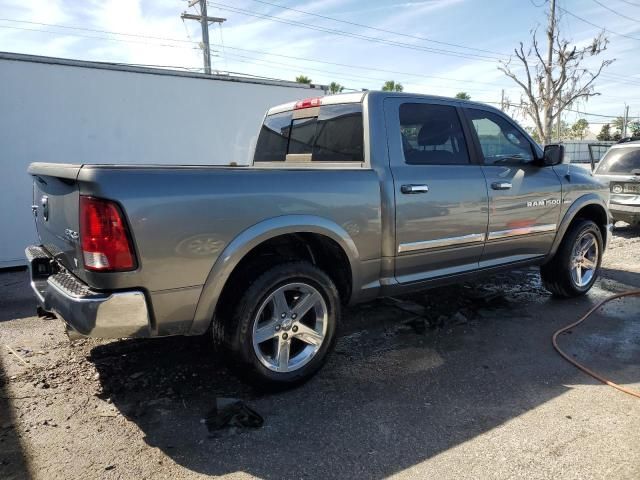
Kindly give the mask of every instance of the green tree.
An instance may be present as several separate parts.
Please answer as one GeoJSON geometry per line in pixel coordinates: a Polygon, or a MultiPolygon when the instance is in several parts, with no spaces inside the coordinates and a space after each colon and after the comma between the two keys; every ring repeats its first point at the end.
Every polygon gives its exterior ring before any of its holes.
{"type": "Polygon", "coordinates": [[[469,100],[471,99],[471,97],[467,92],[461,91],[462,92],[458,92],[455,96],[456,99],[469,100]]]}
{"type": "Polygon", "coordinates": [[[624,120],[622,116],[618,116],[611,122],[611,126],[613,126],[617,131],[622,132],[623,128],[624,120]]]}
{"type": "Polygon", "coordinates": [[[588,130],[589,124],[586,119],[581,118],[574,123],[571,128],[571,134],[572,138],[583,140],[588,130]]]}
{"type": "Polygon", "coordinates": [[[609,141],[613,140],[613,138],[611,132],[611,126],[610,124],[607,124],[603,125],[598,135],[596,136],[597,140],[602,141],[609,141]]]}
{"type": "Polygon", "coordinates": [[[341,93],[344,89],[344,87],[338,83],[336,82],[331,82],[329,85],[329,92],[330,94],[334,94],[341,93]]]}
{"type": "Polygon", "coordinates": [[[552,138],[553,138],[557,141],[561,141],[573,138],[572,129],[566,121],[560,121],[560,131],[558,132],[557,124],[554,124],[554,129],[552,138]]]}
{"type": "Polygon", "coordinates": [[[403,88],[402,84],[396,82],[392,80],[388,80],[390,81],[386,81],[382,87],[382,91],[387,91],[402,92],[404,88],[403,88]]]}
{"type": "Polygon", "coordinates": [[[631,134],[632,137],[640,137],[640,121],[633,121],[628,124],[628,130],[631,134]]]}
{"type": "Polygon", "coordinates": [[[312,80],[308,77],[304,75],[298,75],[295,80],[297,83],[310,84],[312,83],[312,80]]]}

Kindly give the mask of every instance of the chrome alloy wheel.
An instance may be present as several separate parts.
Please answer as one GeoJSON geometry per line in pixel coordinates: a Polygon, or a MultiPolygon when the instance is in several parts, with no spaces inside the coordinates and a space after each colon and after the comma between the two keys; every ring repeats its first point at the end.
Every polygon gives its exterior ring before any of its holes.
{"type": "Polygon", "coordinates": [[[595,274],[598,263],[599,249],[597,240],[595,236],[592,232],[587,232],[578,238],[574,246],[571,258],[571,262],[570,266],[572,279],[576,286],[580,287],[584,287],[590,283],[595,274]]]}
{"type": "Polygon", "coordinates": [[[292,372],[306,365],[317,353],[323,345],[327,331],[328,319],[328,308],[325,300],[318,290],[305,283],[290,283],[280,287],[270,294],[261,305],[253,322],[253,333],[252,337],[254,352],[261,363],[270,370],[281,373],[292,372]]]}

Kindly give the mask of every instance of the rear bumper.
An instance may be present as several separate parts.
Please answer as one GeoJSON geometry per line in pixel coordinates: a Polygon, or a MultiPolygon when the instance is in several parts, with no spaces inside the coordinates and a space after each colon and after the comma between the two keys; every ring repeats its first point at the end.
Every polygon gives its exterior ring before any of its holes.
{"type": "Polygon", "coordinates": [[[65,270],[57,267],[51,255],[40,246],[29,246],[25,252],[29,269],[32,289],[44,310],[54,313],[64,321],[71,337],[85,336],[103,338],[145,337],[150,335],[149,312],[144,292],[135,290],[107,292],[94,290],[65,270]]]}
{"type": "Polygon", "coordinates": [[[615,220],[620,220],[624,221],[628,223],[635,223],[640,222],[640,205],[625,205],[611,202],[609,206],[610,211],[615,220]]]}

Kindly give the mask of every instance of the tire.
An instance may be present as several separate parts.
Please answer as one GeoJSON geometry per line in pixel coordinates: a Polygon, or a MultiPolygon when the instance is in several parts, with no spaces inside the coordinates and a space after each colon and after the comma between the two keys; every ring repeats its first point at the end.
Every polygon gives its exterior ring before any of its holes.
{"type": "Polygon", "coordinates": [[[578,219],[570,226],[553,258],[547,263],[541,267],[541,276],[544,287],[555,296],[569,298],[584,295],[589,291],[597,279],[603,255],[603,241],[601,231],[593,221],[578,219]],[[585,249],[587,244],[592,244],[584,257],[577,254],[585,249]],[[582,266],[578,270],[574,262],[581,262],[582,266]]]}
{"type": "Polygon", "coordinates": [[[309,379],[322,367],[334,346],[340,314],[340,299],[338,291],[331,279],[321,270],[310,263],[298,261],[274,265],[249,284],[235,307],[226,328],[225,342],[235,361],[235,367],[242,376],[247,376],[252,383],[270,387],[285,387],[297,385],[309,379]]]}

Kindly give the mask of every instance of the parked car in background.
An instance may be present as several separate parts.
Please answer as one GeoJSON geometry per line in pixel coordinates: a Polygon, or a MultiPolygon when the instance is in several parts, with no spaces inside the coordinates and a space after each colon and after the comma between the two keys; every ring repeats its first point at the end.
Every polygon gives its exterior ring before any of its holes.
{"type": "Polygon", "coordinates": [[[268,111],[260,131],[251,167],[91,165],[81,158],[76,165],[32,164],[34,211],[40,244],[26,248],[34,290],[44,309],[62,317],[74,335],[105,337],[187,335],[207,334],[258,380],[288,385],[306,379],[319,369],[335,341],[341,306],[530,265],[540,266],[544,287],[559,297],[583,296],[595,282],[610,230],[607,186],[582,169],[571,170],[563,161],[563,146],[547,145],[543,151],[516,122],[494,107],[462,100],[391,92],[366,92],[314,98],[273,107],[268,111]]]}
{"type": "Polygon", "coordinates": [[[610,211],[615,221],[622,221],[632,224],[640,224],[640,141],[627,141],[612,146],[603,157],[594,172],[595,177],[607,182],[611,193],[610,200],[610,211]]]}

